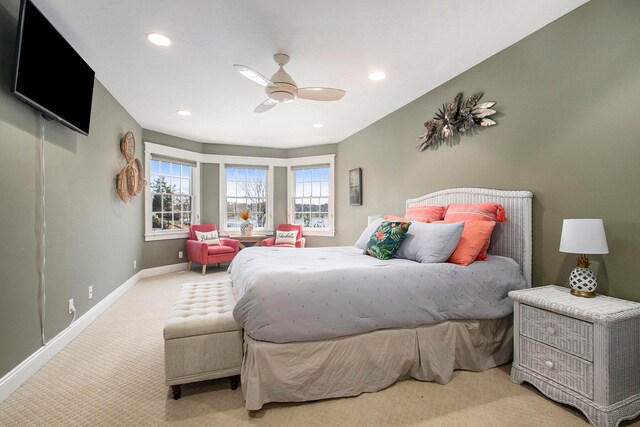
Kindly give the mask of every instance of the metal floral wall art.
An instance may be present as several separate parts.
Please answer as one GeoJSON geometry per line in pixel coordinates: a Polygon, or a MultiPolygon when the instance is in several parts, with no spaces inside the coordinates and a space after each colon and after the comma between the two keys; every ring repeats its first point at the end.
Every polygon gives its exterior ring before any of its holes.
{"type": "Polygon", "coordinates": [[[475,126],[478,125],[485,127],[492,126],[497,123],[489,117],[497,112],[491,108],[497,103],[492,101],[477,104],[484,93],[478,92],[463,100],[462,92],[459,92],[453,100],[445,104],[438,110],[433,119],[424,124],[426,129],[424,133],[420,135],[420,141],[419,150],[424,151],[435,142],[440,142],[450,139],[456,131],[463,134],[475,126]]]}

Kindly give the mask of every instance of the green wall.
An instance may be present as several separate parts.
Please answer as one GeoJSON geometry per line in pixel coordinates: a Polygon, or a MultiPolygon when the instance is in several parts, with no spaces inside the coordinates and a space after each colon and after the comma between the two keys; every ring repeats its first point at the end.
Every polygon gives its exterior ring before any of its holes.
{"type": "MultiPolygon", "coordinates": [[[[136,157],[142,157],[142,129],[96,79],[94,90],[90,135],[86,137],[72,131],[56,122],[48,121],[45,125],[46,193],[46,340],[51,339],[69,325],[71,318],[67,313],[68,299],[74,298],[78,318],[136,273],[132,260],[142,261],[143,201],[139,196],[126,206],[119,198],[115,189],[115,179],[124,161],[119,150],[119,140],[126,130],[132,130],[137,142],[136,157]],[[93,299],[88,299],[88,285],[93,285],[93,299]]],[[[0,378],[41,346],[38,301],[37,242],[36,192],[38,179],[39,113],[10,94],[10,87],[19,0],[0,0],[0,181],[3,185],[3,223],[0,229],[0,361],[0,378]]]]}
{"type": "Polygon", "coordinates": [[[639,266],[634,260],[640,250],[640,231],[638,185],[640,181],[640,140],[637,114],[640,109],[640,2],[632,0],[594,0],[581,7],[359,132],[339,144],[336,171],[338,244],[352,244],[366,224],[366,216],[372,214],[404,214],[404,200],[450,187],[481,187],[503,189],[524,189],[533,191],[533,285],[566,283],[577,256],[558,252],[562,220],[566,218],[603,218],[610,251],[608,255],[591,257],[598,272],[600,293],[640,301],[639,266]],[[443,103],[460,91],[466,95],[483,90],[485,101],[496,100],[498,126],[483,129],[422,153],[415,150],[424,124],[443,103]],[[363,206],[349,207],[347,189],[348,169],[363,167],[363,206]]]}

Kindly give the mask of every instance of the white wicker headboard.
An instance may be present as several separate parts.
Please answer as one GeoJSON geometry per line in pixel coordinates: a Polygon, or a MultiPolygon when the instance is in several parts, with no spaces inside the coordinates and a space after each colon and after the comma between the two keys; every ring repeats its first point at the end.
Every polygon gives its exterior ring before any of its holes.
{"type": "Polygon", "coordinates": [[[457,188],[439,191],[406,201],[406,207],[434,205],[445,206],[451,203],[471,203],[492,202],[501,204],[505,210],[506,222],[496,224],[492,235],[491,244],[488,252],[492,254],[510,257],[520,264],[524,276],[529,286],[531,286],[532,244],[532,193],[528,191],[510,191],[476,188],[457,188]]]}

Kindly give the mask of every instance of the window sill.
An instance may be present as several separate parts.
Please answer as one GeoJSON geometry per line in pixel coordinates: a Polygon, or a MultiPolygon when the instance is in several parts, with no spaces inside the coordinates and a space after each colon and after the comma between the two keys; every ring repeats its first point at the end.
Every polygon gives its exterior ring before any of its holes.
{"type": "Polygon", "coordinates": [[[144,235],[146,241],[170,240],[171,239],[185,239],[189,237],[189,232],[182,230],[180,231],[169,231],[152,233],[148,233],[144,235]]]}
{"type": "Polygon", "coordinates": [[[303,229],[302,237],[308,237],[306,236],[313,237],[323,236],[326,237],[334,237],[335,235],[335,230],[321,230],[307,229],[303,229]]]}
{"type": "MultiPolygon", "coordinates": [[[[231,229],[229,230],[219,230],[220,237],[227,237],[232,238],[237,237],[241,237],[241,232],[237,229],[231,229]]],[[[252,236],[264,236],[271,237],[274,235],[274,231],[271,229],[254,229],[252,236]]]]}

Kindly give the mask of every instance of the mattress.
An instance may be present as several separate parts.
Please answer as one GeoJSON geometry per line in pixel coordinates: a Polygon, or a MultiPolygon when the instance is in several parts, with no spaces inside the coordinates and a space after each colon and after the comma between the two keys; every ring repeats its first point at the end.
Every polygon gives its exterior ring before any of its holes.
{"type": "Polygon", "coordinates": [[[380,260],[363,254],[358,248],[336,247],[295,249],[287,248],[250,248],[240,251],[228,268],[238,300],[233,313],[235,319],[244,329],[246,334],[255,340],[279,343],[320,340],[355,335],[376,330],[394,328],[409,328],[460,319],[498,319],[513,313],[512,302],[507,295],[509,291],[528,287],[519,267],[511,258],[493,256],[465,267],[449,263],[423,264],[403,259],[380,260]]]}

